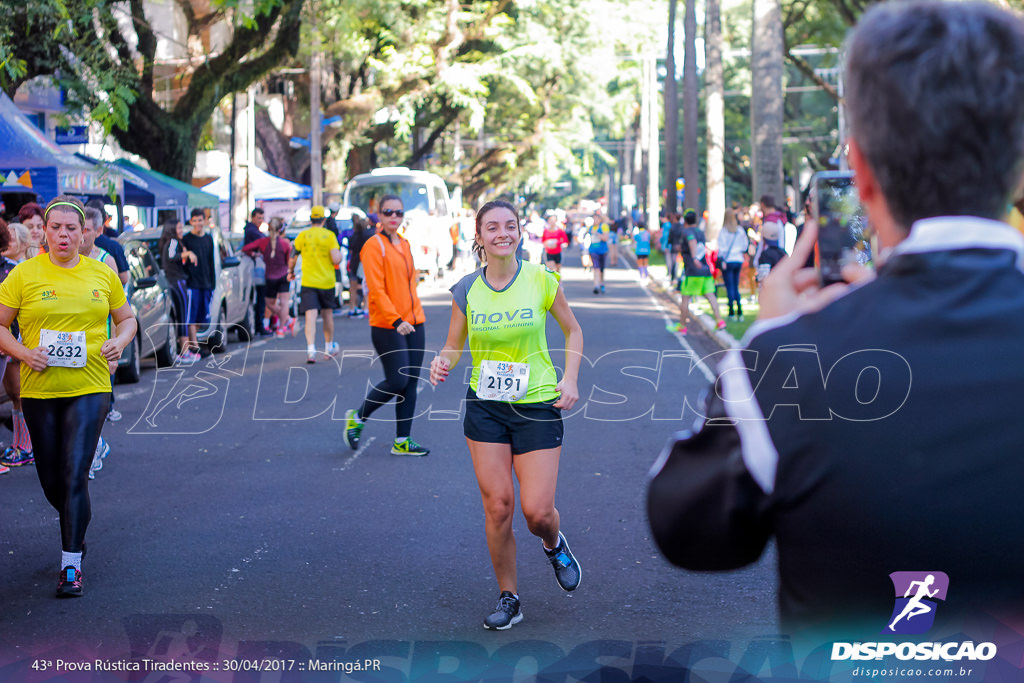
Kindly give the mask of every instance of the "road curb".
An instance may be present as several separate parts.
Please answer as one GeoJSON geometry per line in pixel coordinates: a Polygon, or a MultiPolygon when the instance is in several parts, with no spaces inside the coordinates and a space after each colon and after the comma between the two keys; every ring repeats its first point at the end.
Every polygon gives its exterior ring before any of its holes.
{"type": "MultiPolygon", "coordinates": [[[[711,316],[701,313],[694,316],[706,334],[724,349],[740,348],[741,344],[732,334],[725,330],[718,330],[714,320],[711,316]]],[[[677,289],[665,287],[663,283],[657,278],[651,278],[647,287],[655,294],[673,302],[677,309],[681,302],[681,295],[677,289]]],[[[636,270],[635,256],[631,249],[625,249],[620,245],[619,255],[632,269],[636,270]]]]}

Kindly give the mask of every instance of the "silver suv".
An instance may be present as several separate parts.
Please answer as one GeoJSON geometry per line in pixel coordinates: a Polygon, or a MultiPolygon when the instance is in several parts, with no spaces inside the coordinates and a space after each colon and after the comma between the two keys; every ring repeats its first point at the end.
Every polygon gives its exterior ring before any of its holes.
{"type": "MultiPolygon", "coordinates": [[[[253,264],[251,259],[239,257],[240,249],[236,252],[236,244],[240,244],[242,237],[241,233],[224,236],[218,229],[210,229],[214,242],[214,260],[216,284],[210,306],[210,323],[197,332],[198,340],[214,352],[224,351],[229,331],[234,332],[239,341],[249,341],[255,334],[255,324],[253,307],[255,299],[253,279],[253,264]]],[[[137,232],[125,233],[120,238],[120,242],[135,241],[145,243],[159,264],[159,254],[157,246],[162,230],[157,227],[137,232]]],[[[178,320],[184,317],[184,311],[175,313],[181,316],[178,320]]]]}
{"type": "Polygon", "coordinates": [[[150,248],[143,242],[128,238],[121,240],[129,266],[130,277],[125,292],[138,323],[139,330],[133,343],[125,349],[119,361],[116,374],[118,383],[135,383],[139,381],[141,372],[141,361],[143,357],[154,356],[158,366],[166,366],[173,363],[178,354],[178,339],[175,329],[175,323],[180,320],[175,309],[168,283],[156,261],[150,248]]]}

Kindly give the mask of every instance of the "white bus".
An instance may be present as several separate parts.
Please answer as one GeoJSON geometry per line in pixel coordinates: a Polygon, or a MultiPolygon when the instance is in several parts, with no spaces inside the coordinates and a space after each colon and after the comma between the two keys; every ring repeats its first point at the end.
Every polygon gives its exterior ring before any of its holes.
{"type": "Polygon", "coordinates": [[[378,212],[380,197],[391,194],[401,198],[404,206],[405,220],[402,230],[405,237],[410,241],[416,269],[435,277],[451,262],[453,255],[453,241],[450,230],[456,221],[447,187],[440,177],[432,173],[400,167],[377,168],[371,172],[358,175],[351,179],[345,189],[344,204],[357,207],[369,214],[378,212]]]}

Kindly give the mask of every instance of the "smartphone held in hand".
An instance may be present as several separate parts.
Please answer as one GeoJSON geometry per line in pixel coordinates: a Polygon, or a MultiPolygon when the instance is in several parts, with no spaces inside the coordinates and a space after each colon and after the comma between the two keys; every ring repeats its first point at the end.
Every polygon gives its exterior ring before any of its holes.
{"type": "Polygon", "coordinates": [[[818,238],[816,246],[816,260],[819,270],[821,287],[843,282],[842,267],[852,263],[868,266],[872,261],[871,232],[857,194],[853,171],[824,171],[815,174],[812,189],[813,213],[818,226],[818,238]]]}

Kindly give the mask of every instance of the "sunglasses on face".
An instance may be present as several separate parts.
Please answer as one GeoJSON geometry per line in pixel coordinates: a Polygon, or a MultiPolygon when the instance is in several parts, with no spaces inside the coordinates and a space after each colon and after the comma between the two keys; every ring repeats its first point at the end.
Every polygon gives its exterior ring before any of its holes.
{"type": "Polygon", "coordinates": [[[404,216],[404,210],[385,209],[381,211],[382,215],[387,217],[396,216],[400,218],[404,216]]]}

